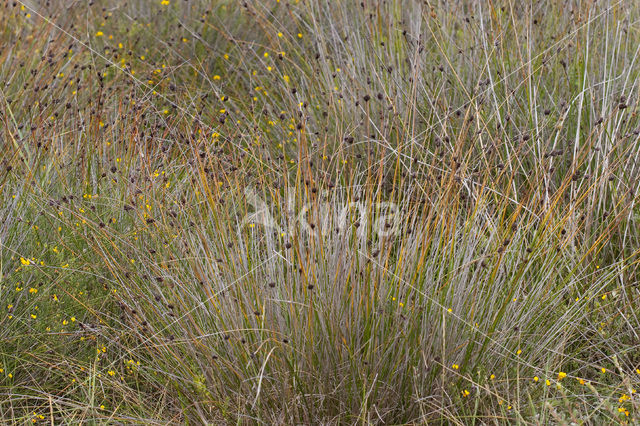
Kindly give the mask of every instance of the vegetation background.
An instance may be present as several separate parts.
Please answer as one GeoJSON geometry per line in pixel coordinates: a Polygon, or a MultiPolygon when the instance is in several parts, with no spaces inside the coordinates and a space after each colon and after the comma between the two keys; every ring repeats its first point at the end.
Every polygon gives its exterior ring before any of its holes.
{"type": "Polygon", "coordinates": [[[0,414],[5,423],[111,423],[170,424],[238,423],[637,424],[640,420],[639,222],[640,156],[638,105],[640,9],[634,0],[452,1],[383,0],[341,1],[303,0],[133,0],[49,1],[3,0],[0,4],[0,414]],[[273,220],[263,227],[267,208],[273,220]]]}

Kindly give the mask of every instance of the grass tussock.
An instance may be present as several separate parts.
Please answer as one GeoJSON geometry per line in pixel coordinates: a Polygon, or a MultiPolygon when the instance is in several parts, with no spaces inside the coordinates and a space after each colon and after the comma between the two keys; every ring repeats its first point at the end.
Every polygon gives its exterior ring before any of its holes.
{"type": "Polygon", "coordinates": [[[640,221],[640,120],[638,116],[639,7],[632,1],[494,2],[448,1],[119,1],[5,1],[0,6],[0,301],[0,417],[10,423],[236,423],[633,424],[640,422],[640,291],[639,287],[640,221]]]}

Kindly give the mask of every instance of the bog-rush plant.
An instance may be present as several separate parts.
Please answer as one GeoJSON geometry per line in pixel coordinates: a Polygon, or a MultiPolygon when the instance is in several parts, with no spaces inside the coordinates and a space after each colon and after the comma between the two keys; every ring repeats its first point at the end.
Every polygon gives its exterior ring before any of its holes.
{"type": "Polygon", "coordinates": [[[21,2],[0,4],[0,276],[0,417],[8,423],[90,423],[199,424],[224,423],[387,424],[638,423],[640,364],[638,352],[639,158],[637,5],[632,1],[587,2],[289,1],[163,1],[21,2]]]}

